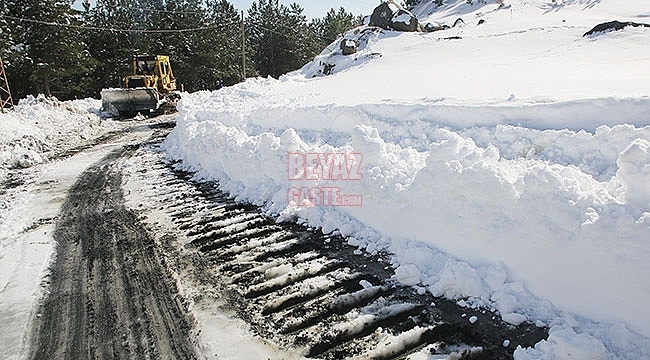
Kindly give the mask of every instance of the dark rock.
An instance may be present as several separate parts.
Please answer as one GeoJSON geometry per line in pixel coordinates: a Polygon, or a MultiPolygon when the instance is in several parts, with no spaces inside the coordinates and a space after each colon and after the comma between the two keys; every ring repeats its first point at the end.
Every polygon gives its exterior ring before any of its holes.
{"type": "Polygon", "coordinates": [[[428,32],[432,32],[437,31],[449,29],[449,26],[447,25],[443,25],[436,23],[427,23],[424,27],[424,31],[428,32]]]}
{"type": "Polygon", "coordinates": [[[422,31],[422,28],[418,20],[412,13],[407,10],[403,9],[399,9],[396,14],[392,17],[391,24],[393,29],[398,31],[411,32],[422,31]]]}
{"type": "Polygon", "coordinates": [[[392,29],[391,25],[391,21],[394,14],[398,8],[397,5],[391,2],[384,2],[377,6],[374,10],[370,18],[369,26],[377,26],[384,29],[388,30],[392,29]]]}
{"type": "Polygon", "coordinates": [[[387,30],[406,31],[422,31],[422,28],[417,18],[409,11],[403,8],[391,0],[383,2],[375,8],[370,18],[369,25],[379,27],[387,30]]]}
{"type": "Polygon", "coordinates": [[[603,32],[610,31],[616,31],[621,30],[628,26],[641,27],[650,27],[650,24],[639,23],[631,22],[626,22],[613,21],[609,22],[603,23],[597,25],[589,31],[582,36],[588,36],[603,32]]]}
{"type": "Polygon", "coordinates": [[[349,39],[342,39],[340,43],[340,48],[342,51],[343,55],[350,55],[354,54],[358,51],[359,43],[358,41],[349,39]]]}
{"type": "Polygon", "coordinates": [[[323,75],[331,75],[335,67],[335,64],[325,63],[323,63],[323,69],[322,71],[323,75]]]}

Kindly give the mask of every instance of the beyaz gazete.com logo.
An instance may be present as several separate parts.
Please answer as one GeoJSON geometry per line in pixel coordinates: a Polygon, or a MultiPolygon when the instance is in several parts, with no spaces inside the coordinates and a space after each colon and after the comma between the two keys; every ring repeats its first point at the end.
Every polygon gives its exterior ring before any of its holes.
{"type": "MultiPolygon", "coordinates": [[[[341,181],[357,181],[362,180],[361,166],[363,157],[362,153],[323,153],[311,152],[307,153],[289,152],[288,157],[287,173],[289,181],[328,181],[329,183],[341,181]]],[[[342,193],[340,186],[291,186],[288,191],[288,204],[292,206],[362,206],[362,195],[347,195],[342,193]]]]}

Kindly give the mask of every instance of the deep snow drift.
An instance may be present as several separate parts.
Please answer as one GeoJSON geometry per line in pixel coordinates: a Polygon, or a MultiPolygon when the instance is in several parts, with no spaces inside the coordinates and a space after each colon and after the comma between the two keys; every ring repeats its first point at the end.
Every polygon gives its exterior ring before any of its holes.
{"type": "Polygon", "coordinates": [[[222,187],[243,201],[252,201],[284,220],[295,217],[326,232],[339,231],[365,251],[389,250],[394,256],[397,280],[435,294],[457,299],[470,306],[488,306],[498,310],[507,321],[516,323],[527,320],[551,326],[550,338],[531,349],[517,349],[516,358],[638,359],[650,355],[650,317],[646,306],[650,293],[650,42],[649,28],[632,28],[585,37],[581,36],[596,24],[612,20],[641,22],[650,16],[650,10],[640,2],[629,0],[532,1],[514,0],[501,9],[493,0],[474,5],[458,0],[439,8],[428,3],[413,9],[422,22],[454,23],[460,16],[465,24],[434,33],[398,33],[356,29],[345,36],[361,41],[359,54],[343,57],[336,42],[303,69],[276,79],[252,79],[231,88],[185,95],[179,106],[178,125],[164,144],[171,158],[181,159],[201,176],[220,180],[222,187]],[[341,200],[352,200],[353,206],[341,206],[341,200]],[[322,76],[325,65],[332,75],[322,76]]]}

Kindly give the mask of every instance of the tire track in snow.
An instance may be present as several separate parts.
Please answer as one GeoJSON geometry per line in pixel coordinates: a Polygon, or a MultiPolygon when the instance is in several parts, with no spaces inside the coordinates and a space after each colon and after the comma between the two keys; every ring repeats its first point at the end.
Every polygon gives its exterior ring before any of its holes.
{"type": "Polygon", "coordinates": [[[136,147],[124,147],[109,155],[83,173],[69,192],[58,219],[54,236],[57,243],[55,260],[52,265],[47,294],[35,321],[30,359],[149,359],[172,358],[192,359],[196,358],[189,334],[191,322],[187,319],[175,285],[164,266],[164,261],[156,247],[153,238],[134,212],[126,209],[121,188],[122,177],[118,164],[120,159],[131,156],[136,147]]]}
{"type": "Polygon", "coordinates": [[[339,236],[329,235],[292,223],[277,223],[255,206],[236,202],[220,190],[218,183],[193,181],[193,174],[174,170],[174,166],[161,162],[161,155],[153,151],[146,155],[143,148],[137,168],[150,169],[142,173],[142,180],[156,190],[157,206],[171,218],[184,251],[189,250],[202,261],[185,261],[186,266],[196,267],[190,272],[209,275],[195,277],[202,288],[209,287],[226,291],[232,307],[248,322],[259,336],[283,347],[303,352],[306,357],[329,359],[387,359],[408,358],[409,354],[437,355],[441,358],[510,359],[517,346],[531,346],[547,336],[547,330],[527,323],[515,326],[503,322],[498,315],[484,309],[469,309],[443,298],[436,298],[429,294],[418,294],[415,289],[399,285],[390,279],[394,274],[388,254],[362,255],[339,236]]]}

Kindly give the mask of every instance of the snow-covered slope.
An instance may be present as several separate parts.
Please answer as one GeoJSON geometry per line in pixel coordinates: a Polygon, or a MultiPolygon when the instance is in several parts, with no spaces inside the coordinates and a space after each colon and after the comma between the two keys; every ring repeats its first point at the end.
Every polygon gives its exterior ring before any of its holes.
{"type": "Polygon", "coordinates": [[[438,7],[428,2],[412,10],[422,21],[452,25],[460,17],[465,24],[431,33],[351,32],[345,36],[363,40],[358,54],[343,58],[336,42],[303,69],[277,79],[248,79],[245,83],[218,91],[187,94],[181,102],[177,126],[165,144],[169,154],[206,177],[218,179],[224,188],[243,201],[252,201],[284,219],[298,217],[301,221],[349,236],[349,242],[371,252],[387,250],[393,253],[398,280],[466,303],[493,307],[512,323],[528,320],[551,325],[551,337],[532,349],[518,349],[516,358],[639,359],[650,355],[650,316],[646,306],[650,294],[650,31],[637,26],[583,38],[583,34],[599,23],[611,20],[649,22],[650,8],[643,2],[628,0],[578,0],[572,1],[512,0],[500,9],[495,1],[474,1],[474,6],[460,0],[438,7]],[[346,153],[350,171],[361,161],[359,174],[344,172],[339,180],[331,180],[326,166],[305,168],[316,180],[296,180],[305,161],[329,160],[327,153],[346,153]],[[305,196],[317,203],[335,192],[363,202],[354,206],[302,206],[305,196]],[[326,62],[332,75],[320,76],[326,62]]]}

